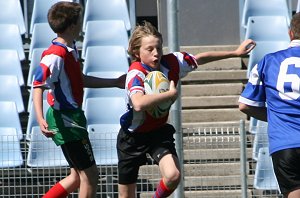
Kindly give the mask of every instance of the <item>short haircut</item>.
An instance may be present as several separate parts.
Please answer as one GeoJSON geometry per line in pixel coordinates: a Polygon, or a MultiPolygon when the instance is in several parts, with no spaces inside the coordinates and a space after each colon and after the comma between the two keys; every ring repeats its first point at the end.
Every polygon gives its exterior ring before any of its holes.
{"type": "Polygon", "coordinates": [[[61,1],[55,4],[49,9],[47,17],[48,17],[48,22],[52,30],[56,33],[62,33],[70,26],[77,23],[79,21],[79,17],[81,17],[82,10],[82,6],[80,4],[72,2],[61,1]]]}
{"type": "Polygon", "coordinates": [[[153,36],[160,39],[162,44],[163,40],[161,33],[149,22],[145,21],[143,21],[142,24],[137,25],[134,30],[131,36],[129,43],[128,52],[132,59],[132,62],[137,61],[138,61],[137,57],[135,57],[135,54],[139,53],[140,48],[141,46],[142,38],[149,36],[153,36]]]}
{"type": "Polygon", "coordinates": [[[300,39],[300,13],[297,13],[293,15],[290,26],[290,30],[294,33],[294,39],[300,39]]]}

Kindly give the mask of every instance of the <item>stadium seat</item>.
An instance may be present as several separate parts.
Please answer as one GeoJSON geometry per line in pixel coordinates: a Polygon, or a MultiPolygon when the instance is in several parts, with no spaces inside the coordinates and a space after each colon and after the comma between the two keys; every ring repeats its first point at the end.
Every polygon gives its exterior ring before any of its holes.
{"type": "Polygon", "coordinates": [[[2,83],[2,85],[0,87],[0,101],[11,101],[15,102],[17,107],[17,111],[20,113],[25,111],[22,94],[21,91],[20,86],[18,81],[17,76],[11,75],[0,75],[0,80],[2,83]]]}
{"type": "Polygon", "coordinates": [[[257,121],[256,131],[254,139],[253,148],[252,158],[255,160],[258,160],[259,149],[263,147],[268,147],[269,143],[268,138],[268,123],[260,120],[257,121]]]}
{"type": "MultiPolygon", "coordinates": [[[[36,68],[39,66],[41,58],[41,56],[43,52],[46,48],[36,48],[32,50],[31,59],[29,67],[27,82],[27,86],[31,87],[33,82],[34,73],[36,68]]],[[[50,44],[49,45],[50,47],[50,44]]]]}
{"type": "Polygon", "coordinates": [[[53,32],[48,23],[38,23],[34,25],[31,39],[29,52],[28,59],[31,60],[32,58],[32,54],[34,49],[40,48],[44,49],[49,47],[52,43],[51,43],[53,39],[57,37],[57,35],[53,32]]]}
{"type": "Polygon", "coordinates": [[[129,40],[127,32],[125,26],[124,22],[120,20],[103,20],[101,21],[91,21],[87,22],[86,29],[83,40],[82,47],[82,54],[80,58],[85,59],[87,47],[94,46],[113,46],[111,45],[118,46],[123,46],[126,50],[128,47],[128,40],[129,40]]]}
{"type": "Polygon", "coordinates": [[[14,24],[0,24],[1,39],[0,40],[0,49],[4,49],[17,50],[19,59],[21,61],[25,60],[25,54],[23,46],[22,38],[20,34],[18,25],[14,24]]]}
{"type": "Polygon", "coordinates": [[[122,97],[99,97],[95,98],[89,98],[86,100],[86,104],[85,113],[87,120],[87,126],[90,126],[94,124],[119,124],[119,120],[121,115],[126,111],[126,106],[125,99],[122,97]]]}
{"type": "Polygon", "coordinates": [[[68,166],[68,164],[66,160],[60,147],[55,144],[51,138],[46,137],[41,133],[40,128],[39,126],[33,126],[32,129],[28,152],[27,163],[28,167],[51,167],[68,166]]]}
{"type": "Polygon", "coordinates": [[[249,17],[248,19],[247,28],[245,36],[245,39],[252,39],[256,41],[280,41],[289,42],[290,40],[288,33],[289,29],[288,25],[284,16],[255,16],[253,17],[249,17]]]}
{"type": "Polygon", "coordinates": [[[300,0],[297,1],[296,13],[300,12],[300,0]]]}
{"type": "Polygon", "coordinates": [[[264,147],[259,149],[257,164],[256,166],[254,178],[254,187],[255,189],[266,190],[279,190],[279,189],[276,177],[274,171],[272,161],[272,159],[269,154],[269,149],[266,147],[264,147]]]}
{"type": "Polygon", "coordinates": [[[21,151],[20,142],[16,128],[8,127],[0,127],[0,168],[18,167],[23,165],[23,159],[21,151]]]}
{"type": "Polygon", "coordinates": [[[126,30],[129,31],[131,30],[131,26],[130,21],[128,8],[126,0],[103,0],[100,2],[97,0],[88,0],[85,6],[85,11],[83,19],[83,31],[84,33],[86,29],[86,25],[88,21],[107,20],[123,20],[125,24],[126,30]]]}
{"type": "Polygon", "coordinates": [[[15,128],[19,140],[23,139],[23,134],[21,126],[21,124],[19,116],[15,102],[11,101],[1,101],[0,99],[0,107],[1,111],[0,118],[0,126],[2,127],[15,128]]]}
{"type": "Polygon", "coordinates": [[[52,5],[60,1],[73,1],[71,0],[46,0],[48,1],[42,0],[35,0],[33,6],[32,15],[30,23],[30,29],[29,33],[32,34],[33,32],[33,28],[35,24],[40,23],[46,23],[48,22],[47,17],[48,10],[50,9],[52,5]]]}
{"type": "Polygon", "coordinates": [[[13,75],[17,76],[18,82],[20,86],[23,86],[24,84],[24,80],[21,63],[18,56],[18,52],[15,50],[10,50],[12,49],[7,50],[3,49],[0,49],[0,58],[1,56],[0,63],[0,74],[3,75],[13,75]]]}
{"type": "Polygon", "coordinates": [[[116,165],[118,161],[117,151],[116,147],[117,141],[117,135],[121,126],[118,124],[94,124],[96,125],[88,126],[88,128],[89,136],[93,150],[95,159],[97,165],[116,165]]]}
{"type": "Polygon", "coordinates": [[[27,29],[25,25],[25,22],[21,5],[20,0],[11,0],[7,1],[3,0],[1,1],[0,2],[0,24],[13,24],[17,25],[19,30],[19,34],[22,35],[26,33],[27,31],[27,29]]]}
{"type": "Polygon", "coordinates": [[[286,0],[272,0],[271,4],[269,0],[245,0],[243,9],[242,14],[241,25],[245,28],[247,28],[247,24],[249,17],[256,16],[283,16],[287,24],[291,23],[290,22],[290,18],[288,6],[286,0]]]}
{"type": "MultiPolygon", "coordinates": [[[[28,122],[27,121],[26,134],[26,140],[30,140],[31,135],[32,127],[37,126],[39,126],[39,124],[38,124],[36,115],[34,107],[31,104],[31,107],[29,111],[28,122]]],[[[47,100],[44,99],[43,102],[43,108],[44,118],[46,118],[46,114],[49,107],[49,105],[47,101],[47,100]]]]}
{"type": "Polygon", "coordinates": [[[252,69],[266,54],[278,51],[284,49],[286,49],[289,45],[290,42],[288,41],[256,41],[256,47],[249,53],[249,57],[247,71],[247,77],[249,77],[249,75],[252,69]]]}
{"type": "Polygon", "coordinates": [[[125,48],[122,46],[91,46],[86,48],[86,57],[83,66],[83,73],[86,74],[89,72],[103,72],[112,71],[123,72],[127,72],[129,67],[129,62],[128,55],[125,48]]]}
{"type": "MultiPolygon", "coordinates": [[[[125,89],[121,89],[114,87],[112,88],[86,88],[84,89],[84,93],[83,100],[82,109],[85,109],[86,100],[89,98],[106,97],[121,97],[125,98],[126,94],[124,90],[125,89]]],[[[86,75],[104,78],[116,78],[124,74],[126,74],[122,72],[91,72],[86,75]]]]}

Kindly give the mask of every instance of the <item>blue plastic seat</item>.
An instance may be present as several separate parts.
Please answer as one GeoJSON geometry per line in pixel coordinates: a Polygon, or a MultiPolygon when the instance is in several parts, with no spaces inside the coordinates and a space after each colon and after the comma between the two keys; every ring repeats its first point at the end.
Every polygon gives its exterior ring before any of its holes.
{"type": "MultiPolygon", "coordinates": [[[[84,89],[84,93],[83,100],[82,109],[85,109],[86,104],[86,100],[89,98],[106,97],[121,97],[125,98],[126,94],[126,93],[124,90],[119,88],[114,87],[112,88],[86,88],[84,89]]],[[[91,72],[86,75],[88,75],[103,78],[116,78],[126,73],[121,72],[91,72]]]]}
{"type": "MultiPolygon", "coordinates": [[[[36,115],[34,107],[31,104],[31,107],[29,111],[28,122],[27,121],[26,134],[26,140],[30,140],[32,129],[32,127],[37,126],[39,126],[39,124],[38,124],[36,115]]],[[[44,118],[46,118],[46,114],[49,107],[49,104],[48,103],[44,98],[43,103],[43,108],[44,118]]]]}
{"type": "Polygon", "coordinates": [[[35,0],[33,6],[32,15],[30,23],[30,31],[28,32],[32,33],[33,31],[34,24],[41,23],[46,23],[48,22],[47,17],[48,10],[50,9],[52,5],[60,1],[73,1],[71,0],[35,0]]]}
{"type": "Polygon", "coordinates": [[[86,74],[89,72],[103,72],[112,71],[123,72],[127,72],[129,68],[129,62],[128,55],[125,48],[122,46],[91,46],[86,48],[86,57],[83,66],[83,73],[86,74]]]}
{"type": "Polygon", "coordinates": [[[289,27],[286,21],[286,18],[282,16],[254,16],[248,18],[247,28],[245,36],[245,39],[252,39],[256,41],[280,41],[289,42],[290,40],[288,33],[289,29],[289,27]]]}
{"type": "Polygon", "coordinates": [[[0,49],[5,49],[16,50],[18,53],[19,60],[21,61],[25,60],[25,54],[24,50],[23,45],[21,34],[20,34],[18,25],[14,24],[0,24],[1,39],[0,40],[0,49]]]}
{"type": "Polygon", "coordinates": [[[34,25],[31,39],[29,52],[28,59],[31,60],[32,58],[32,56],[33,50],[39,48],[43,49],[47,48],[52,44],[51,41],[58,36],[53,32],[48,23],[38,23],[34,25]]]}
{"type": "Polygon", "coordinates": [[[17,111],[20,113],[25,111],[23,99],[20,87],[17,76],[13,75],[0,75],[0,82],[2,82],[1,86],[0,87],[0,101],[11,101],[15,102],[17,107],[17,111]]]}
{"type": "Polygon", "coordinates": [[[0,24],[14,24],[18,26],[20,35],[22,35],[26,33],[27,31],[27,29],[25,25],[25,22],[21,5],[20,0],[9,0],[7,1],[4,0],[0,1],[0,24]]]}
{"type": "Polygon", "coordinates": [[[255,134],[253,146],[252,158],[255,160],[258,160],[259,149],[264,147],[268,147],[269,146],[268,135],[268,123],[260,120],[257,120],[256,132],[255,134]]]}
{"type": "Polygon", "coordinates": [[[247,71],[247,75],[249,78],[249,75],[252,69],[266,54],[274,52],[288,48],[290,42],[288,41],[256,41],[256,47],[250,52],[249,57],[247,71]]]}
{"type": "Polygon", "coordinates": [[[15,102],[11,101],[0,101],[0,107],[1,111],[0,116],[0,127],[2,127],[15,128],[16,130],[17,136],[19,140],[23,139],[23,134],[21,126],[21,124],[19,116],[15,102]]]}
{"type": "Polygon", "coordinates": [[[21,63],[18,56],[18,52],[15,50],[10,50],[0,49],[0,58],[1,56],[0,63],[0,74],[3,75],[13,75],[17,76],[18,82],[20,86],[23,86],[24,84],[24,80],[21,63]]]}
{"type": "Polygon", "coordinates": [[[8,127],[0,127],[0,168],[18,167],[23,165],[23,159],[21,149],[20,142],[16,128],[8,127]]]}
{"type": "Polygon", "coordinates": [[[284,17],[287,24],[291,23],[290,22],[290,17],[287,2],[286,0],[272,0],[271,4],[269,0],[245,0],[243,9],[242,14],[242,20],[241,22],[243,27],[247,28],[247,26],[248,18],[254,16],[282,16],[284,17]]]}
{"type": "Polygon", "coordinates": [[[29,145],[27,160],[27,165],[30,167],[53,167],[68,166],[68,164],[66,160],[60,147],[55,144],[51,138],[47,138],[41,133],[40,128],[39,126],[33,126],[32,129],[29,145]]]}
{"type": "Polygon", "coordinates": [[[82,53],[81,55],[82,59],[85,59],[86,53],[87,48],[91,46],[123,46],[126,50],[128,47],[128,40],[129,40],[126,28],[124,22],[120,20],[103,20],[101,21],[91,21],[87,22],[86,30],[84,36],[82,46],[82,53]]]}
{"type": "MultiPolygon", "coordinates": [[[[36,48],[32,50],[31,59],[29,67],[27,82],[27,86],[31,87],[33,82],[34,73],[36,68],[40,65],[41,56],[43,52],[46,48],[36,48]]],[[[50,47],[50,44],[49,45],[50,47]]]]}
{"type": "Polygon", "coordinates": [[[255,189],[266,190],[279,190],[279,188],[276,177],[274,171],[273,166],[272,159],[269,154],[269,149],[266,147],[264,147],[259,149],[258,158],[255,171],[254,180],[254,187],[255,189]]]}
{"type": "Polygon", "coordinates": [[[124,21],[125,25],[127,31],[131,30],[131,26],[130,21],[128,9],[126,0],[101,0],[101,1],[100,5],[98,0],[88,0],[85,6],[85,11],[83,19],[83,31],[84,33],[86,29],[86,25],[88,21],[107,20],[120,20],[124,21]]]}

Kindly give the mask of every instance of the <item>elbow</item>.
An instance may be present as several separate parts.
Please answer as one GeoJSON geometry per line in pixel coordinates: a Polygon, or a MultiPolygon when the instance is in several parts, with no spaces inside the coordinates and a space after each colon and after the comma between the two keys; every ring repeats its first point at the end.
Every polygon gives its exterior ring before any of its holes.
{"type": "Polygon", "coordinates": [[[248,106],[242,103],[239,103],[239,110],[242,112],[247,114],[247,110],[249,109],[248,106]]]}

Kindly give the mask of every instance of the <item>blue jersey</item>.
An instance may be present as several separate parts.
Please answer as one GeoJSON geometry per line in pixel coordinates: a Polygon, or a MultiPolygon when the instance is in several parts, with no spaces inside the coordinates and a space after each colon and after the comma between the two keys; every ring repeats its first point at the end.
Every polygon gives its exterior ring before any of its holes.
{"type": "Polygon", "coordinates": [[[252,106],[262,107],[267,105],[268,123],[269,147],[271,154],[277,151],[289,148],[295,148],[300,147],[300,68],[300,40],[291,41],[290,48],[273,53],[267,54],[252,70],[247,84],[245,89],[241,95],[239,102],[252,106]]]}

